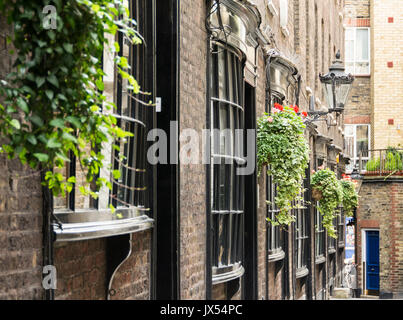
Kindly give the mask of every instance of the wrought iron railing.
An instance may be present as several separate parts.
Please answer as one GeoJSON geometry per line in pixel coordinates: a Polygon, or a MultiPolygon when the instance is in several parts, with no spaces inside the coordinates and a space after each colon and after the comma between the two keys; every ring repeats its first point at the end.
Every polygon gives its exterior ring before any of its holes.
{"type": "Polygon", "coordinates": [[[359,165],[359,172],[366,175],[371,176],[382,176],[399,175],[403,176],[403,149],[391,148],[386,149],[378,149],[369,151],[370,156],[369,160],[362,161],[362,155],[360,154],[358,165],[359,165]]]}

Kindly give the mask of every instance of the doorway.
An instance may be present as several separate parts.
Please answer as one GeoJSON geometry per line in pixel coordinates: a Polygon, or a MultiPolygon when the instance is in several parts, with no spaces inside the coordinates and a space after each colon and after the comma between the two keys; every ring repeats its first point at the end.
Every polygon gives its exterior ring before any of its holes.
{"type": "Polygon", "coordinates": [[[366,230],[365,233],[365,261],[364,265],[365,267],[364,271],[365,275],[365,289],[369,295],[379,295],[379,231],[375,230],[366,230]]]}

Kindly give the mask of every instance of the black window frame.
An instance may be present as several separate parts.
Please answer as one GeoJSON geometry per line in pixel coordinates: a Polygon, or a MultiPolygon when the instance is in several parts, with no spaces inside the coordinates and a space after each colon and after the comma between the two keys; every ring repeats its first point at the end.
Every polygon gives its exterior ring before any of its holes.
{"type": "MultiPolygon", "coordinates": [[[[309,262],[309,250],[310,246],[309,227],[309,218],[308,216],[310,213],[309,207],[307,207],[303,200],[299,204],[295,200],[293,203],[294,209],[292,209],[292,213],[297,218],[294,224],[295,240],[295,258],[296,278],[299,278],[308,275],[309,269],[308,260],[309,262]]],[[[306,189],[308,183],[309,183],[306,177],[303,182],[304,184],[304,190],[306,189]]],[[[300,196],[302,200],[305,199],[305,192],[303,191],[300,196]]]]}
{"type": "Polygon", "coordinates": [[[342,207],[340,207],[340,214],[338,215],[337,222],[337,226],[338,232],[337,231],[338,240],[337,238],[338,243],[338,247],[341,248],[345,246],[345,217],[344,208],[342,207]]]}
{"type": "MultiPolygon", "coordinates": [[[[315,256],[315,261],[317,264],[325,262],[325,256],[326,234],[325,229],[323,226],[323,217],[318,208],[320,203],[317,201],[314,207],[315,220],[314,224],[315,238],[315,248],[314,252],[315,256]]],[[[325,157],[318,157],[315,162],[316,168],[317,170],[321,166],[325,165],[325,157]]]]}
{"type": "Polygon", "coordinates": [[[244,100],[244,83],[243,78],[244,62],[242,54],[236,49],[213,40],[211,58],[211,101],[210,126],[212,130],[219,129],[220,136],[214,135],[214,130],[211,139],[211,164],[210,169],[211,181],[210,186],[211,200],[210,204],[212,249],[211,251],[212,279],[213,284],[230,281],[242,276],[244,272],[243,265],[244,252],[243,248],[244,230],[244,187],[245,177],[236,174],[236,169],[245,165],[246,161],[241,154],[235,154],[241,150],[234,143],[243,143],[243,138],[236,141],[234,129],[245,129],[244,100]],[[231,134],[222,136],[225,132],[231,134]],[[230,138],[230,143],[227,143],[227,138],[230,138]],[[228,128],[231,131],[223,131],[228,128]]]}
{"type": "MultiPolygon", "coordinates": [[[[274,225],[269,222],[267,227],[268,251],[269,261],[276,261],[284,259],[285,255],[284,247],[285,243],[284,244],[285,239],[284,230],[278,225],[274,225]]],[[[277,188],[275,183],[274,185],[272,176],[268,176],[267,179],[266,195],[267,205],[267,216],[270,220],[274,220],[276,215],[279,213],[279,209],[275,203],[275,199],[277,195],[277,188]]]]}
{"type": "MultiPolygon", "coordinates": [[[[112,175],[112,190],[109,194],[109,203],[118,208],[133,208],[151,217],[152,195],[152,190],[149,185],[152,178],[152,170],[147,160],[147,135],[154,125],[154,108],[139,102],[140,96],[135,98],[128,95],[124,98],[124,80],[116,71],[115,80],[116,85],[115,96],[116,111],[114,115],[117,119],[117,125],[123,129],[134,134],[124,145],[123,150],[112,150],[113,157],[112,161],[113,169],[122,172],[117,181],[112,175]],[[125,159],[119,160],[122,153],[125,159]],[[123,108],[127,102],[127,109],[123,108]]],[[[142,86],[142,92],[154,92],[153,62],[149,60],[150,55],[148,52],[147,41],[153,42],[154,30],[149,28],[149,24],[154,22],[148,20],[148,15],[143,13],[148,9],[143,0],[131,0],[129,4],[129,9],[137,24],[137,29],[144,39],[145,44],[139,45],[133,45],[125,42],[125,37],[121,32],[117,32],[117,40],[121,49],[118,54],[122,58],[125,46],[129,47],[127,58],[132,69],[129,71],[142,86]]],[[[119,140],[114,142],[119,146],[119,140]]],[[[150,97],[145,97],[151,101],[150,97]]]]}

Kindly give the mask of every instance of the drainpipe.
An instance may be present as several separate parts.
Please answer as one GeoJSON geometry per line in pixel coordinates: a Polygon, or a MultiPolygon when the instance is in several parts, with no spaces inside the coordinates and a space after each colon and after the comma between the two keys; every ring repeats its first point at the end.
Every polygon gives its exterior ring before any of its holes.
{"type": "MultiPolygon", "coordinates": [[[[54,237],[52,225],[53,205],[53,196],[50,190],[47,186],[42,186],[42,213],[43,221],[42,225],[43,243],[42,252],[43,250],[43,267],[48,266],[54,266],[53,245],[54,237]]],[[[54,289],[50,288],[51,289],[45,289],[45,300],[54,300],[54,289]]],[[[45,182],[45,170],[41,170],[41,182],[45,182]]]]}
{"type": "MultiPolygon", "coordinates": [[[[305,200],[309,203],[309,207],[307,207],[307,218],[308,232],[308,236],[310,240],[310,243],[314,243],[312,240],[312,230],[311,226],[312,222],[311,223],[312,211],[312,205],[311,207],[312,199],[311,195],[312,193],[312,188],[310,182],[310,178],[311,168],[309,163],[307,170],[306,169],[307,192],[305,195],[305,200]]],[[[312,252],[311,248],[309,248],[308,257],[308,265],[309,271],[307,279],[307,298],[308,300],[312,300],[312,252]]],[[[299,85],[300,83],[300,76],[299,78],[299,85]]]]}

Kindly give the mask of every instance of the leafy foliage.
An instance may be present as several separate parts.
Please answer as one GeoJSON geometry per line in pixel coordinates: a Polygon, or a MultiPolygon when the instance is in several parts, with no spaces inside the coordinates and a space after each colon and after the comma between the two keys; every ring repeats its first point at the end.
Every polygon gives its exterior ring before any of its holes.
{"type": "MultiPolygon", "coordinates": [[[[0,11],[8,18],[8,23],[13,25],[13,37],[7,40],[16,48],[16,58],[13,66],[15,71],[9,74],[7,79],[1,81],[0,94],[4,99],[4,103],[0,107],[0,135],[6,139],[1,149],[11,158],[18,157],[23,164],[27,164],[34,169],[46,169],[45,183],[52,191],[55,196],[71,190],[74,179],[67,180],[59,172],[53,172],[53,168],[62,168],[69,161],[69,154],[73,153],[77,158],[86,175],[87,186],[81,189],[84,194],[98,195],[88,187],[103,165],[102,144],[122,140],[133,135],[116,126],[117,120],[112,114],[102,111],[115,109],[115,105],[106,99],[104,93],[102,62],[104,46],[109,44],[105,34],[115,35],[120,30],[132,44],[141,44],[141,38],[135,29],[136,23],[129,15],[129,11],[122,0],[52,0],[56,10],[56,29],[45,28],[43,9],[50,1],[40,0],[33,1],[23,0],[0,0],[0,11]]],[[[121,77],[129,80],[131,93],[136,94],[140,91],[139,85],[130,73],[130,67],[126,58],[115,55],[114,62],[121,77]]],[[[105,179],[99,178],[96,182],[98,189],[103,185],[111,186],[105,179]]],[[[120,51],[118,42],[111,46],[112,53],[120,51]]]]}
{"type": "Polygon", "coordinates": [[[271,116],[265,112],[264,116],[258,119],[257,146],[257,159],[260,174],[262,166],[267,165],[267,174],[273,176],[273,181],[277,186],[277,196],[275,201],[280,211],[272,222],[275,225],[287,225],[296,220],[294,216],[289,213],[292,208],[292,201],[300,202],[300,196],[303,192],[302,182],[305,176],[305,169],[307,168],[309,159],[309,147],[304,135],[305,126],[302,119],[297,113],[296,107],[292,108],[287,106],[276,105],[276,108],[271,116]]]}
{"type": "Polygon", "coordinates": [[[342,187],[334,172],[327,168],[325,168],[314,173],[311,177],[311,183],[312,187],[318,190],[322,193],[322,197],[319,201],[319,205],[318,208],[323,218],[322,222],[324,227],[327,231],[330,237],[337,238],[335,227],[333,224],[333,220],[336,216],[335,209],[340,205],[343,200],[343,192],[342,187]]]}
{"type": "Polygon", "coordinates": [[[346,216],[352,217],[353,215],[354,210],[358,205],[358,194],[355,188],[355,187],[354,183],[350,180],[343,179],[339,181],[342,189],[343,198],[342,202],[344,210],[346,216]]]}
{"type": "Polygon", "coordinates": [[[397,172],[403,171],[403,152],[399,152],[396,148],[390,147],[386,150],[386,156],[387,157],[383,158],[382,165],[382,169],[381,166],[381,162],[379,158],[375,159],[370,159],[366,164],[366,170],[369,172],[377,171],[381,169],[383,170],[392,172],[393,175],[397,172]]]}

